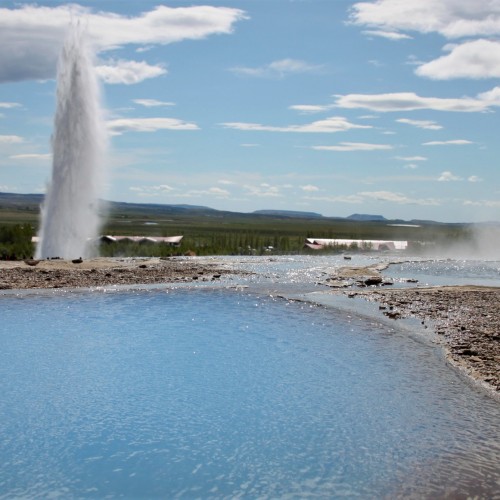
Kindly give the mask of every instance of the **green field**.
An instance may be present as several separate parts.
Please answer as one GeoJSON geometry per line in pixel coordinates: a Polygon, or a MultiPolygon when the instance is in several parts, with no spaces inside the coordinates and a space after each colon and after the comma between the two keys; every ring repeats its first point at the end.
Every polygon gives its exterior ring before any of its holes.
{"type": "MultiPolygon", "coordinates": [[[[203,207],[120,203],[108,202],[103,210],[106,221],[102,229],[102,234],[125,236],[184,236],[181,247],[174,249],[161,244],[149,245],[134,243],[117,243],[101,245],[101,255],[158,255],[183,254],[190,251],[198,255],[284,253],[295,253],[304,252],[303,246],[306,237],[327,238],[405,240],[412,242],[412,252],[422,247],[431,248],[446,246],[452,243],[467,243],[471,238],[471,224],[445,224],[428,221],[411,222],[418,227],[392,226],[405,221],[361,221],[338,218],[330,218],[298,213],[251,214],[219,211],[203,207]]],[[[42,199],[41,195],[8,195],[0,192],[0,226],[30,224],[35,235],[39,224],[39,209],[42,199]]],[[[341,251],[347,248],[335,248],[328,251],[341,251]]]]}

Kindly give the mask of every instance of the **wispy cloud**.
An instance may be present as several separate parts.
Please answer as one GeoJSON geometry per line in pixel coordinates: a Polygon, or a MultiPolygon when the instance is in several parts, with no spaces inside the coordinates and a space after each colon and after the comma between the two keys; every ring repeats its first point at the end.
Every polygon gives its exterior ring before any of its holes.
{"type": "Polygon", "coordinates": [[[252,77],[267,78],[282,78],[290,75],[306,73],[317,72],[323,69],[323,65],[313,65],[301,60],[289,58],[275,61],[263,66],[257,67],[234,67],[230,69],[235,74],[252,77]]]}
{"type": "Polygon", "coordinates": [[[279,186],[274,186],[267,183],[262,183],[259,185],[250,185],[248,184],[243,186],[243,188],[246,192],[246,194],[253,197],[264,198],[270,197],[273,198],[278,197],[282,197],[283,195],[280,190],[279,186]]]}
{"type": "Polygon", "coordinates": [[[352,129],[365,129],[372,128],[371,126],[354,124],[350,122],[345,118],[335,116],[307,124],[301,125],[275,126],[264,125],[256,123],[236,122],[232,122],[222,123],[221,125],[227,128],[245,131],[283,132],[306,133],[331,133],[340,132],[352,129]]]}
{"type": "Polygon", "coordinates": [[[394,31],[372,30],[366,30],[362,33],[368,36],[372,36],[385,38],[391,40],[398,41],[404,39],[411,39],[412,37],[406,34],[394,31]]]}
{"type": "Polygon", "coordinates": [[[290,105],[289,109],[297,111],[304,114],[313,114],[327,111],[332,109],[336,106],[334,105],[290,105]]]}
{"type": "Polygon", "coordinates": [[[48,153],[28,153],[24,154],[20,154],[14,155],[9,156],[10,159],[19,160],[39,160],[44,161],[51,160],[52,158],[52,154],[48,153]]]}
{"type": "Polygon", "coordinates": [[[22,137],[15,135],[0,135],[0,144],[15,144],[24,142],[24,140],[22,137]]]}
{"type": "Polygon", "coordinates": [[[474,183],[478,182],[482,182],[483,180],[483,179],[475,175],[472,175],[467,178],[468,181],[474,183]]]}
{"type": "Polygon", "coordinates": [[[148,108],[153,107],[166,107],[175,106],[175,103],[171,102],[162,101],[154,99],[134,99],[133,102],[140,105],[148,108]]]}
{"type": "Polygon", "coordinates": [[[462,203],[466,206],[482,206],[492,208],[500,208],[500,200],[467,200],[462,203]]]}
{"type": "Polygon", "coordinates": [[[394,203],[400,205],[438,206],[442,204],[439,200],[431,198],[412,198],[400,193],[388,191],[366,191],[349,195],[331,196],[319,196],[311,195],[304,198],[311,201],[321,202],[356,204],[362,204],[367,203],[368,200],[373,200],[385,203],[394,203]]]}
{"type": "Polygon", "coordinates": [[[167,70],[161,65],[151,65],[143,61],[138,62],[136,61],[119,60],[117,61],[110,61],[105,65],[100,65],[95,68],[97,74],[105,83],[112,84],[124,84],[129,85],[139,83],[147,79],[154,78],[166,74],[167,70]]]}
{"type": "Polygon", "coordinates": [[[396,122],[410,125],[414,126],[418,128],[433,130],[439,130],[443,128],[442,126],[433,121],[429,120],[415,120],[411,119],[401,118],[402,119],[397,119],[396,122]]]}
{"type": "Polygon", "coordinates": [[[408,157],[397,156],[396,159],[399,160],[410,162],[421,161],[427,161],[428,159],[427,157],[421,156],[406,156],[408,157]]]}
{"type": "Polygon", "coordinates": [[[437,206],[441,204],[439,200],[434,199],[430,198],[426,199],[421,199],[409,197],[401,193],[386,191],[376,191],[372,192],[361,192],[357,194],[365,198],[369,198],[374,199],[378,201],[389,202],[400,204],[423,205],[433,206],[437,206]]]}
{"type": "Polygon", "coordinates": [[[353,109],[368,109],[373,111],[382,112],[408,111],[428,109],[439,111],[462,112],[479,112],[484,111],[493,106],[500,106],[500,92],[496,88],[486,93],[481,94],[476,98],[452,98],[422,97],[412,92],[408,92],[377,94],[356,94],[338,95],[334,96],[336,100],[335,106],[342,108],[353,109]]]}
{"type": "Polygon", "coordinates": [[[112,135],[120,135],[126,132],[155,132],[159,130],[186,130],[190,131],[195,130],[199,130],[199,127],[195,124],[172,118],[122,118],[108,121],[107,124],[108,129],[112,135]]]}
{"type": "Polygon", "coordinates": [[[422,145],[426,146],[457,145],[467,145],[474,144],[473,142],[468,140],[459,139],[457,140],[437,141],[432,141],[423,143],[422,145]]]}
{"type": "Polygon", "coordinates": [[[10,109],[14,108],[22,106],[21,105],[21,104],[14,102],[0,102],[0,108],[6,109],[10,109]]]}
{"type": "Polygon", "coordinates": [[[449,171],[443,171],[437,180],[440,182],[460,181],[464,179],[458,176],[449,171]]]}
{"type": "Polygon", "coordinates": [[[307,185],[300,186],[301,189],[306,192],[316,192],[320,190],[320,188],[314,185],[309,184],[307,185]]]}
{"type": "Polygon", "coordinates": [[[157,197],[166,194],[170,194],[176,190],[169,185],[165,184],[159,184],[161,185],[141,186],[133,186],[129,187],[129,190],[135,193],[139,196],[144,197],[157,197]]]}
{"type": "Polygon", "coordinates": [[[334,151],[367,151],[384,150],[388,150],[393,149],[393,145],[381,144],[362,143],[352,142],[342,142],[338,145],[328,146],[314,146],[311,148],[315,150],[334,151]]]}

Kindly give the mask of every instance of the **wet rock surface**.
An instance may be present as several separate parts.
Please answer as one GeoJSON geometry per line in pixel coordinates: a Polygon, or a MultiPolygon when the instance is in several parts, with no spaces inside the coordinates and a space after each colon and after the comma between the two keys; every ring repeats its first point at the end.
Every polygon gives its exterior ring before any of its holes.
{"type": "Polygon", "coordinates": [[[486,386],[500,396],[500,288],[469,286],[455,286],[451,287],[442,287],[360,291],[355,294],[380,303],[381,312],[391,319],[410,317],[419,318],[423,325],[433,329],[445,349],[447,359],[471,377],[486,386]]]}
{"type": "Polygon", "coordinates": [[[151,284],[217,280],[223,276],[237,273],[220,265],[186,259],[179,259],[123,260],[92,259],[76,263],[69,261],[42,261],[35,267],[22,262],[16,263],[0,268],[0,290],[15,289],[77,287],[98,287],[114,285],[151,284]]]}

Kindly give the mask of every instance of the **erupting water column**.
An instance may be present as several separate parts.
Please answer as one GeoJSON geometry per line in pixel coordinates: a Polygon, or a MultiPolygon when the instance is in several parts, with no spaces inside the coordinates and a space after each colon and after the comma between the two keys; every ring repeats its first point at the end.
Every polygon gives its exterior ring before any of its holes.
{"type": "Polygon", "coordinates": [[[80,26],[76,25],[71,28],[66,40],[59,60],[57,81],[57,102],[52,141],[53,160],[51,180],[42,209],[40,239],[37,249],[37,258],[61,257],[67,259],[82,257],[89,257],[92,251],[92,241],[97,237],[100,224],[98,209],[100,191],[103,183],[103,171],[104,155],[107,142],[106,128],[101,113],[99,86],[92,62],[93,57],[85,38],[85,34],[80,26]]]}

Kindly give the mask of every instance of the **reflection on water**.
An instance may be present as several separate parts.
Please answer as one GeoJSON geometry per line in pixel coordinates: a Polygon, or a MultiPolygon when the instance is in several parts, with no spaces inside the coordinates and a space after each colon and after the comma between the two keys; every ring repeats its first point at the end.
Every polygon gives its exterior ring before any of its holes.
{"type": "Polygon", "coordinates": [[[436,350],[384,326],[369,324],[327,309],[234,291],[200,289],[107,293],[77,293],[0,298],[0,378],[2,382],[0,444],[0,497],[25,497],[215,497],[360,497],[435,496],[460,493],[490,497],[498,487],[500,448],[498,441],[499,405],[465,384],[438,356],[436,350]]]}
{"type": "Polygon", "coordinates": [[[439,261],[417,261],[391,265],[385,274],[396,279],[407,278],[411,277],[418,279],[421,284],[428,285],[467,285],[500,286],[500,261],[451,260],[451,259],[439,261]]]}

